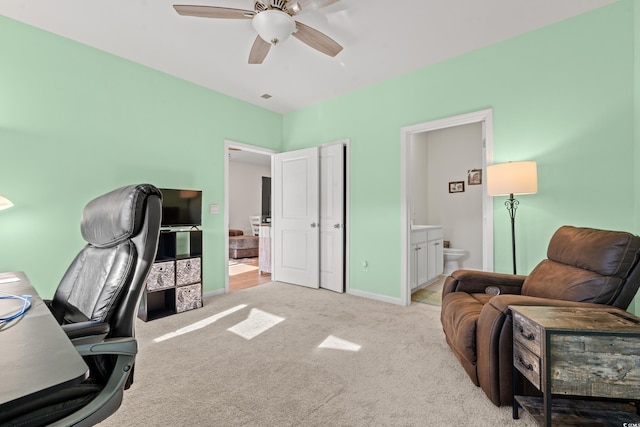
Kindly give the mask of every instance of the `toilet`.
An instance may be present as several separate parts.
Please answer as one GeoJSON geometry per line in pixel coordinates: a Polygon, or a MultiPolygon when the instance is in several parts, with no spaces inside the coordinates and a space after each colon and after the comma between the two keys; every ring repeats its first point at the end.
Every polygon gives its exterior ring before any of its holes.
{"type": "Polygon", "coordinates": [[[443,248],[444,266],[444,274],[449,275],[460,268],[459,264],[459,260],[466,254],[466,250],[451,248],[443,248]]]}

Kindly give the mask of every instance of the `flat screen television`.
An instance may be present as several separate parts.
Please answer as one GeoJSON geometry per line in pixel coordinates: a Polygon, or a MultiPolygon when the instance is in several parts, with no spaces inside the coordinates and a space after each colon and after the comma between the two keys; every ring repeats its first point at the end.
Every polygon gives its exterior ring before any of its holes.
{"type": "Polygon", "coordinates": [[[162,206],[162,221],[161,226],[166,227],[191,226],[200,226],[202,217],[202,192],[197,190],[160,189],[163,197],[162,206]]]}

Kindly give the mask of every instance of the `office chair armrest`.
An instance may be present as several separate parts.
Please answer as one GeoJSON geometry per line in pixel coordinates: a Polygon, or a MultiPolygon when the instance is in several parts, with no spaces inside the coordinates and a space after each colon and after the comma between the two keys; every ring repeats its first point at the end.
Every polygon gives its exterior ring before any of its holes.
{"type": "Polygon", "coordinates": [[[114,369],[102,391],[86,405],[79,410],[52,424],[48,427],[90,427],[104,420],[117,411],[121,403],[124,389],[127,381],[133,370],[133,365],[137,351],[137,342],[134,338],[127,337],[123,338],[110,338],[101,343],[79,345],[75,347],[82,356],[102,354],[113,354],[117,355],[114,369]]]}
{"type": "Polygon", "coordinates": [[[88,356],[104,354],[135,356],[137,353],[137,342],[135,338],[127,337],[122,338],[110,338],[98,343],[89,343],[78,345],[75,347],[81,356],[88,356]]]}
{"type": "Polygon", "coordinates": [[[108,323],[96,321],[86,321],[84,322],[80,322],[62,325],[62,328],[74,345],[78,345],[85,344],[102,342],[106,337],[110,330],[110,326],[108,323]]]}

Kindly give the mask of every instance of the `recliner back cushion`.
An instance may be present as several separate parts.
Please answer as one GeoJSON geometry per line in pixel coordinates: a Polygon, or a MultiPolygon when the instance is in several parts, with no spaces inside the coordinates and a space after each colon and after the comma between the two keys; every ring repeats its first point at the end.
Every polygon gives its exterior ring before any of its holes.
{"type": "Polygon", "coordinates": [[[636,265],[640,250],[640,238],[629,233],[563,226],[552,236],[547,253],[548,259],[541,262],[525,280],[522,290],[523,295],[566,300],[607,304],[612,302],[631,271],[636,265]]]}
{"type": "Polygon", "coordinates": [[[624,283],[624,279],[608,276],[604,276],[591,271],[560,263],[547,259],[540,263],[525,280],[522,290],[522,295],[571,301],[600,303],[605,304],[609,303],[617,293],[618,288],[624,283]]]}

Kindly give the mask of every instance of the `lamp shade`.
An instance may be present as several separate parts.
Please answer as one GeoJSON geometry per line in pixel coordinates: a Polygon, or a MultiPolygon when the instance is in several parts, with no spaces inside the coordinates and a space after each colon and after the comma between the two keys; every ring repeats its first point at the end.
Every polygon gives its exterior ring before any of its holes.
{"type": "Polygon", "coordinates": [[[284,12],[270,9],[257,13],[252,20],[252,24],[259,35],[266,43],[276,44],[286,40],[295,30],[296,26],[295,21],[291,16],[284,12]]]}
{"type": "Polygon", "coordinates": [[[533,161],[523,161],[519,162],[511,162],[492,165],[487,167],[487,189],[488,195],[493,196],[516,194],[532,194],[537,193],[537,164],[533,161]]]}
{"type": "Polygon", "coordinates": [[[9,200],[2,196],[0,196],[0,210],[8,209],[9,208],[13,206],[13,203],[9,200]]]}

